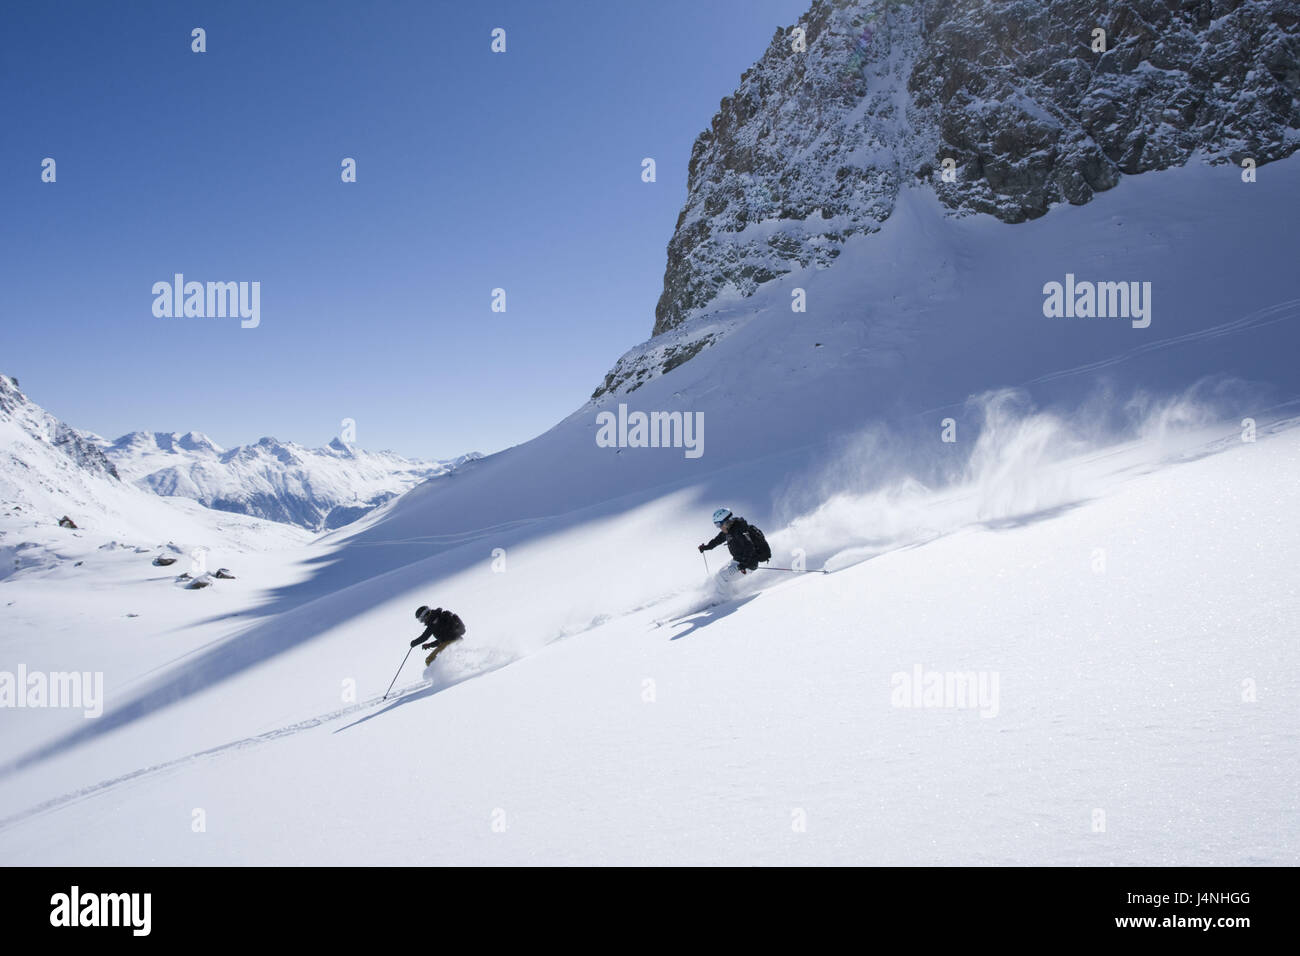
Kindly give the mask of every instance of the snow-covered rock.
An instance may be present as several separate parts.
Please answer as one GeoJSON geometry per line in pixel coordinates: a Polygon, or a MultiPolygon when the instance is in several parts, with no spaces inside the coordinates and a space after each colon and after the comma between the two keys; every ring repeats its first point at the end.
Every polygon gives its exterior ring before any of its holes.
{"type": "Polygon", "coordinates": [[[30,400],[19,388],[17,379],[0,373],[0,420],[26,433],[30,438],[59,452],[85,472],[119,478],[117,470],[95,443],[30,400]]]}
{"type": "Polygon", "coordinates": [[[782,275],[835,261],[850,237],[874,234],[894,212],[902,187],[926,183],[954,216],[984,211],[1010,223],[1036,219],[1057,203],[1083,204],[1127,175],[1198,161],[1264,164],[1288,155],[1300,145],[1300,19],[1294,2],[1223,0],[1179,4],[1157,0],[915,0],[817,0],[796,25],[780,31],[695,142],[689,165],[688,195],[668,245],[665,278],[652,332],[656,338],[700,318],[670,338],[633,349],[619,361],[593,395],[632,391],[715,343],[721,330],[707,317],[782,275]],[[1105,51],[1092,50],[1097,29],[1105,31],[1105,51]],[[802,30],[807,50],[797,50],[795,28],[802,30]]]}

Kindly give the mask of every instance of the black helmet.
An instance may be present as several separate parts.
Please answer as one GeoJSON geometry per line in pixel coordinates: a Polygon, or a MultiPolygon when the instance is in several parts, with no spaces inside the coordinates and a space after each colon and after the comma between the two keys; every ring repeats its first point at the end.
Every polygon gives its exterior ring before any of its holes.
{"type": "Polygon", "coordinates": [[[421,605],[415,612],[416,620],[423,621],[430,609],[426,605],[421,605]]]}

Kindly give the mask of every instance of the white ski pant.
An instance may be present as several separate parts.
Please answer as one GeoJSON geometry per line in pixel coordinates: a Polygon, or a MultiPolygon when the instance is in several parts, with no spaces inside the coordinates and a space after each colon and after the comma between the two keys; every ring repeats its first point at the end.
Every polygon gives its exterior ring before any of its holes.
{"type": "Polygon", "coordinates": [[[715,579],[717,584],[720,589],[728,589],[743,577],[737,561],[732,560],[716,574],[715,579]]]}

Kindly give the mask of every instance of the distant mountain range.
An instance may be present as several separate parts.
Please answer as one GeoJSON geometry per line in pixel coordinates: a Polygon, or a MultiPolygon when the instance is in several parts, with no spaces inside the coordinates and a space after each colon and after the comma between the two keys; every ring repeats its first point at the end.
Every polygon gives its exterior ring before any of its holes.
{"type": "Polygon", "coordinates": [[[369,452],[335,438],[326,447],[313,449],[267,436],[252,444],[223,449],[201,432],[136,432],[111,440],[86,433],[85,438],[102,451],[123,479],[161,495],[191,498],[213,509],[249,514],[314,530],[338,529],[426,479],[446,475],[458,467],[481,456],[475,453],[444,461],[411,460],[387,451],[369,452]]]}
{"type": "Polygon", "coordinates": [[[134,485],[157,495],[188,498],[216,510],[248,515],[319,531],[340,528],[426,479],[447,475],[480,456],[476,453],[445,461],[416,461],[388,452],[369,452],[336,439],[323,448],[313,449],[267,437],[253,444],[224,449],[200,432],[132,432],[113,441],[69,426],[26,397],[13,377],[0,375],[0,426],[9,432],[10,449],[28,449],[24,454],[12,454],[3,469],[8,498],[57,509],[61,489],[101,486],[97,480],[86,486],[85,477],[134,485]],[[33,447],[44,449],[36,458],[29,453],[33,447]]]}

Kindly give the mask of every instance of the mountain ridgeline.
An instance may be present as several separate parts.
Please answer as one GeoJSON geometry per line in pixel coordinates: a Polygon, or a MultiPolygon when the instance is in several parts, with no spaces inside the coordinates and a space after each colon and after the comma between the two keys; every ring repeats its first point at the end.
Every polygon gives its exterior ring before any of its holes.
{"type": "Polygon", "coordinates": [[[0,375],[0,425],[16,443],[7,454],[2,471],[13,482],[0,490],[30,508],[39,502],[63,512],[93,513],[107,478],[113,485],[128,485],[164,497],[189,498],[211,509],[256,517],[318,531],[339,529],[425,480],[447,476],[482,456],[475,452],[451,460],[431,461],[408,459],[388,451],[370,452],[336,438],[324,447],[314,449],[268,437],[251,444],[224,450],[201,432],[132,432],[113,441],[72,427],[29,399],[11,376],[0,375]]]}
{"type": "Polygon", "coordinates": [[[107,457],[115,463],[123,478],[159,495],[191,498],[210,508],[255,516],[318,531],[340,528],[427,479],[451,474],[455,469],[481,456],[475,453],[447,461],[423,461],[407,459],[388,451],[368,452],[336,438],[323,448],[314,449],[268,437],[251,444],[224,450],[200,433],[134,432],[110,442],[97,438],[107,457]]]}
{"type": "Polygon", "coordinates": [[[1291,154],[1300,144],[1300,4],[1287,0],[817,0],[798,24],[776,31],[768,48],[694,143],[689,165],[688,194],[668,245],[666,269],[651,340],[624,355],[592,397],[628,392],[688,360],[726,331],[707,321],[711,313],[749,297],[762,284],[799,269],[830,265],[850,237],[873,234],[893,212],[900,190],[912,184],[930,187],[953,215],[985,213],[1012,224],[1040,217],[1058,203],[1083,204],[1127,176],[1197,161],[1261,165],[1291,154]]]}

